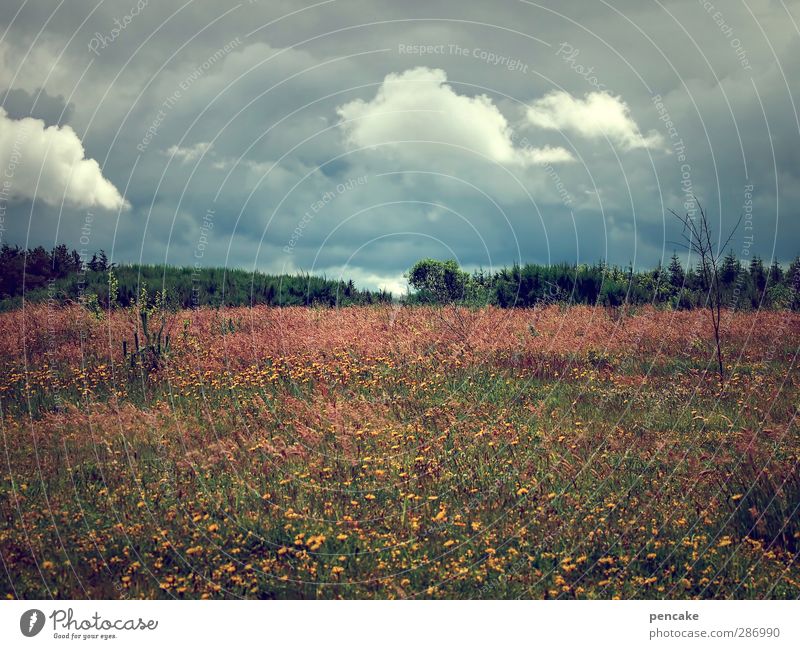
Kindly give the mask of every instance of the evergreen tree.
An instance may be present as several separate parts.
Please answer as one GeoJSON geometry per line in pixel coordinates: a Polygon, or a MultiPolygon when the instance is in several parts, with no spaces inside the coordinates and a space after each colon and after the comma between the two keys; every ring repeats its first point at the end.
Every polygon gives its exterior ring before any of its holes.
{"type": "Polygon", "coordinates": [[[680,289],[683,287],[685,280],[685,276],[683,268],[677,254],[673,253],[670,264],[668,268],[669,277],[669,281],[672,287],[676,289],[680,289]]]}
{"type": "Polygon", "coordinates": [[[754,256],[751,260],[749,268],[750,277],[757,295],[759,296],[763,293],[766,286],[767,275],[762,261],[760,257],[754,256]]]}
{"type": "Polygon", "coordinates": [[[777,259],[773,259],[773,262],[770,267],[769,272],[769,285],[774,286],[780,284],[783,280],[783,271],[778,263],[777,259]]]}
{"type": "Polygon", "coordinates": [[[110,269],[107,256],[105,252],[101,248],[99,255],[97,266],[97,270],[101,272],[105,272],[110,269]]]}
{"type": "Polygon", "coordinates": [[[730,251],[723,260],[720,271],[720,278],[722,285],[728,287],[735,284],[741,270],[741,266],[738,260],[732,251],[730,251]]]}

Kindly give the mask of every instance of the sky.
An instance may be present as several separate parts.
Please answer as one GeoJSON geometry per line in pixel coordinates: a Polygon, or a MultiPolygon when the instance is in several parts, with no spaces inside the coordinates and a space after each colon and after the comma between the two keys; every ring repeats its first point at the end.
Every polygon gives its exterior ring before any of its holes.
{"type": "Polygon", "coordinates": [[[493,269],[514,263],[607,262],[641,268],[668,263],[682,236],[675,212],[694,211],[697,197],[721,239],[742,219],[729,247],[744,261],[755,255],[785,263],[800,253],[800,2],[796,0],[641,0],[530,2],[526,0],[320,1],[245,0],[238,4],[205,1],[104,0],[5,0],[0,7],[0,242],[25,247],[63,243],[89,254],[103,248],[114,262],[233,267],[277,273],[300,271],[352,279],[361,287],[405,291],[404,272],[420,258],[456,259],[465,269],[493,269]]]}

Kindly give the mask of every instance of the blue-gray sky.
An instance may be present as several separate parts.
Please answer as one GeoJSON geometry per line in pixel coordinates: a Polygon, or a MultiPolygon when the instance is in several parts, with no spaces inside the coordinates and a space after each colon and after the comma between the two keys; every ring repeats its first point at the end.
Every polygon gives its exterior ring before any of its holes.
{"type": "Polygon", "coordinates": [[[521,0],[396,2],[330,1],[157,2],[142,0],[52,2],[9,0],[0,6],[0,239],[11,244],[105,249],[117,262],[223,265],[276,272],[300,270],[354,278],[361,286],[403,287],[402,273],[420,257],[457,258],[464,267],[495,267],[515,262],[607,261],[647,268],[670,257],[681,234],[668,208],[682,212],[689,192],[701,197],[718,234],[746,216],[731,245],[735,253],[785,261],[800,253],[800,118],[800,4],[796,0],[531,2],[521,0]]]}

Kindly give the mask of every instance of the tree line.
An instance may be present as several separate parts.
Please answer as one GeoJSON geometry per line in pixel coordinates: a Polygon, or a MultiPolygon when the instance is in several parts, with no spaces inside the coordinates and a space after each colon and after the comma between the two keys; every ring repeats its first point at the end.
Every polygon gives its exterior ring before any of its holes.
{"type": "MultiPolygon", "coordinates": [[[[87,259],[62,244],[49,251],[41,246],[27,250],[5,244],[0,248],[0,311],[20,306],[23,298],[32,302],[52,300],[58,303],[84,300],[106,309],[111,304],[127,307],[136,302],[142,285],[164,290],[172,307],[272,305],[277,306],[313,305],[328,306],[366,305],[392,302],[393,296],[390,292],[358,289],[353,281],[335,280],[306,274],[273,275],[236,269],[180,267],[136,264],[122,265],[111,264],[102,250],[87,259]]],[[[699,308],[708,304],[708,286],[700,267],[684,266],[676,254],[667,266],[642,271],[598,262],[592,265],[563,263],[551,265],[517,264],[490,273],[481,269],[472,273],[462,270],[454,260],[445,261],[426,259],[417,262],[406,275],[412,291],[404,300],[411,304],[437,304],[494,305],[505,308],[529,307],[551,303],[569,303],[610,306],[654,304],[683,309],[699,308]]],[[[719,269],[719,289],[723,307],[746,310],[764,308],[800,310],[800,256],[784,268],[776,261],[767,267],[758,256],[744,264],[729,252],[721,261],[719,269]]]]}
{"type": "MultiPolygon", "coordinates": [[[[429,259],[418,261],[407,274],[408,283],[415,291],[409,298],[411,302],[434,304],[493,304],[504,308],[529,307],[551,303],[570,303],[609,306],[656,304],[681,309],[701,308],[707,305],[709,285],[700,265],[685,267],[675,253],[666,268],[660,265],[650,270],[634,270],[631,266],[621,267],[599,262],[592,265],[563,263],[554,265],[518,264],[492,272],[479,270],[471,274],[461,269],[454,260],[444,261],[429,259]]],[[[791,262],[786,270],[775,260],[768,268],[759,257],[754,256],[745,265],[731,252],[722,259],[719,270],[719,288],[722,307],[748,310],[762,308],[800,310],[800,256],[791,262]]]]}
{"type": "Polygon", "coordinates": [[[277,306],[317,305],[324,306],[364,305],[391,302],[393,296],[388,292],[357,289],[353,281],[334,280],[306,274],[288,275],[274,275],[237,269],[180,267],[138,264],[111,264],[103,250],[86,260],[76,251],[60,245],[49,251],[42,247],[26,250],[4,244],[0,250],[0,311],[20,307],[23,298],[31,302],[53,301],[57,303],[82,302],[106,309],[110,305],[127,307],[137,303],[142,286],[163,292],[170,308],[191,308],[200,306],[227,307],[259,304],[277,306]]]}

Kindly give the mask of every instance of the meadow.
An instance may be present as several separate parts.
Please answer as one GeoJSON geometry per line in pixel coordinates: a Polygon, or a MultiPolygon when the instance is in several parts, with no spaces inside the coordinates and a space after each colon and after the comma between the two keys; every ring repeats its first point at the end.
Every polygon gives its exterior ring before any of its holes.
{"type": "Polygon", "coordinates": [[[133,309],[92,312],[82,307],[38,304],[0,314],[0,409],[2,436],[0,507],[0,595],[11,598],[800,598],[800,440],[797,360],[800,314],[783,311],[725,312],[722,319],[726,377],[722,386],[715,373],[711,324],[705,311],[553,305],[526,309],[402,306],[205,308],[150,315],[147,333],[133,309]]]}

